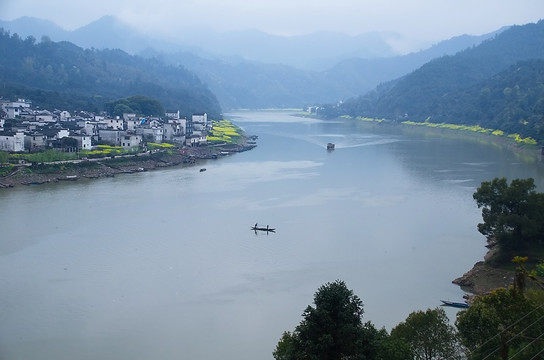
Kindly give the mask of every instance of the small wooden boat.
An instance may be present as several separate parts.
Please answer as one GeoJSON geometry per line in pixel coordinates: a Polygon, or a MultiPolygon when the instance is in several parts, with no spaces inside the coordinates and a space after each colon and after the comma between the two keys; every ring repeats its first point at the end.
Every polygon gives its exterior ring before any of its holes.
{"type": "Polygon", "coordinates": [[[257,231],[274,232],[275,232],[275,228],[269,228],[268,226],[266,227],[260,227],[254,226],[250,228],[252,229],[250,230],[257,231]]]}
{"type": "Polygon", "coordinates": [[[21,184],[28,185],[40,185],[46,183],[46,181],[33,181],[31,182],[24,182],[21,184]]]}
{"type": "Polygon", "coordinates": [[[455,307],[462,308],[468,308],[470,304],[458,302],[454,302],[445,300],[441,300],[441,301],[443,304],[443,305],[455,307]]]}
{"type": "Polygon", "coordinates": [[[335,148],[335,144],[333,143],[328,143],[327,146],[327,150],[334,150],[335,148]]]}
{"type": "Polygon", "coordinates": [[[57,180],[62,181],[74,181],[78,179],[78,176],[76,175],[68,175],[64,177],[61,177],[57,178],[57,180]]]}

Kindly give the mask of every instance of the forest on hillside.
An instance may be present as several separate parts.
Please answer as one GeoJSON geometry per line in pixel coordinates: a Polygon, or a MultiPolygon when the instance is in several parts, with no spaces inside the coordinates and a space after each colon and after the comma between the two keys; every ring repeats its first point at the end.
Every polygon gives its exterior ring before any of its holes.
{"type": "Polygon", "coordinates": [[[543,81],[544,65],[544,20],[534,24],[513,27],[475,47],[470,48],[455,55],[442,57],[431,61],[415,71],[395,81],[383,84],[368,94],[337,104],[323,106],[320,115],[327,117],[335,117],[344,115],[383,118],[395,121],[408,120],[418,122],[448,123],[468,125],[478,125],[484,128],[500,130],[510,134],[517,133],[524,137],[530,137],[541,143],[544,142],[543,119],[544,93],[543,81]]]}
{"type": "Polygon", "coordinates": [[[75,110],[102,111],[106,103],[121,98],[137,95],[141,95],[156,99],[167,109],[179,110],[185,116],[206,112],[213,118],[220,118],[221,110],[215,95],[207,88],[195,74],[180,66],[174,67],[155,59],[145,59],[130,55],[120,50],[107,50],[83,49],[68,42],[52,42],[45,36],[39,42],[32,36],[23,39],[0,28],[0,47],[3,55],[0,59],[0,96],[9,99],[20,97],[31,98],[34,104],[43,108],[53,108],[75,110]]]}

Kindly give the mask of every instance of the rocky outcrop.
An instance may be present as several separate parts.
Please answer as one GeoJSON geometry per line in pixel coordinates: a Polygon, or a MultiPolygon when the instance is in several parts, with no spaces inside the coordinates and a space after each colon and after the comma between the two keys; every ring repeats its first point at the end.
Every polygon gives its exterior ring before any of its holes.
{"type": "Polygon", "coordinates": [[[454,283],[464,288],[475,295],[480,295],[485,294],[497,288],[501,287],[506,288],[513,284],[515,272],[512,271],[494,268],[488,265],[483,260],[474,265],[474,267],[462,276],[452,281],[454,283]]]}

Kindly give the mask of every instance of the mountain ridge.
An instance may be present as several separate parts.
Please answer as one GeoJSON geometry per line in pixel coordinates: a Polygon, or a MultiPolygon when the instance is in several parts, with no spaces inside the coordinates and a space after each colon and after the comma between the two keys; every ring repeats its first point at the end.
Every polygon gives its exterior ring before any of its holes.
{"type": "Polygon", "coordinates": [[[477,125],[510,133],[517,133],[525,137],[531,137],[541,143],[544,142],[544,118],[541,112],[544,99],[544,19],[536,23],[513,26],[476,46],[464,50],[454,55],[447,55],[430,61],[409,74],[385,84],[366,94],[349,100],[341,104],[324,104],[321,115],[334,117],[343,115],[385,118],[394,121],[410,120],[416,122],[447,123],[467,125],[477,125]]]}
{"type": "Polygon", "coordinates": [[[89,110],[96,111],[109,101],[136,95],[142,95],[156,99],[166,108],[178,109],[185,115],[207,112],[213,118],[221,118],[221,109],[216,98],[195,74],[181,67],[170,66],[155,59],[145,59],[128,54],[118,49],[111,50],[83,49],[70,42],[54,42],[46,38],[39,42],[29,36],[24,40],[15,34],[11,35],[3,30],[0,33],[0,48],[3,55],[0,59],[0,81],[3,85],[0,94],[9,98],[18,97],[31,97],[33,102],[47,108],[60,107],[70,110],[89,110]]]}
{"type": "MultiPolygon", "coordinates": [[[[195,73],[215,94],[224,109],[248,108],[299,107],[320,103],[335,102],[359,96],[386,82],[407,74],[435,57],[454,53],[475,45],[503,30],[480,36],[472,36],[464,35],[440,42],[425,50],[405,55],[374,58],[352,57],[357,55],[356,47],[349,46],[350,56],[323,70],[302,69],[267,58],[268,62],[263,62],[247,59],[248,55],[219,55],[188,44],[184,46],[173,44],[164,39],[163,42],[146,40],[111,16],[107,16],[76,30],[64,33],[63,39],[70,41],[77,35],[86,48],[100,49],[96,44],[113,48],[117,45],[127,51],[136,44],[139,50],[136,54],[145,58],[158,58],[172,66],[181,66],[195,73]]],[[[312,35],[291,37],[282,47],[309,52],[300,44],[310,43],[313,48],[325,48],[325,44],[337,42],[339,34],[326,32],[312,35]]],[[[261,39],[266,38],[261,46],[269,45],[268,40],[280,41],[286,39],[279,37],[269,37],[263,32],[245,31],[255,37],[247,46],[255,48],[261,39]]],[[[55,30],[54,23],[40,22],[34,27],[27,24],[33,19],[27,18],[11,22],[17,24],[26,24],[28,30],[38,34],[37,25],[55,30]]],[[[366,34],[351,39],[362,39],[367,35],[367,42],[374,41],[380,43],[374,49],[381,47],[391,55],[390,47],[379,36],[366,34]]],[[[195,43],[206,37],[213,38],[218,33],[203,31],[202,33],[186,34],[178,34],[180,38],[191,37],[195,43]]],[[[227,34],[215,39],[216,44],[232,48],[233,38],[229,38],[232,34],[227,34]]],[[[318,50],[328,56],[339,56],[340,50],[331,48],[318,50]]],[[[292,50],[292,55],[303,61],[308,57],[316,59],[316,56],[302,57],[292,50]]],[[[395,33],[388,33],[389,38],[395,40],[395,33]]],[[[270,46],[272,51],[280,45],[270,46]]]]}

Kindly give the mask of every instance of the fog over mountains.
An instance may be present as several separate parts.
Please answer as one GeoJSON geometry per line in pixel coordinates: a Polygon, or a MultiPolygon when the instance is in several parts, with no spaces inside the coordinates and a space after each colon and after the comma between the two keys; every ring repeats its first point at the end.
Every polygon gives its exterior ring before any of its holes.
{"type": "Polygon", "coordinates": [[[366,58],[388,57],[402,54],[396,47],[404,41],[400,35],[392,32],[371,33],[355,36],[332,32],[321,32],[305,35],[288,37],[271,35],[258,30],[252,30],[229,32],[217,32],[202,28],[195,28],[174,34],[169,38],[158,38],[141,32],[137,29],[129,26],[112,16],[105,16],[74,31],[66,31],[49,21],[27,17],[20,18],[10,22],[0,22],[0,26],[23,37],[31,35],[39,40],[43,34],[55,41],[69,41],[84,48],[118,48],[134,55],[148,48],[169,53],[183,51],[187,51],[203,57],[240,57],[246,60],[277,64],[282,64],[308,70],[323,70],[343,59],[355,57],[366,58]]]}
{"type": "Polygon", "coordinates": [[[468,47],[474,46],[495,35],[495,33],[478,36],[463,35],[444,41],[418,52],[403,54],[404,40],[399,34],[389,32],[371,33],[355,36],[338,33],[324,32],[288,37],[272,35],[255,30],[219,33],[203,29],[195,29],[181,33],[172,34],[171,38],[156,38],[128,26],[111,16],[106,16],[74,31],[66,31],[49,21],[26,17],[7,22],[0,20],[0,27],[24,38],[33,35],[39,42],[43,35],[54,41],[69,41],[83,48],[118,49],[143,57],[155,57],[171,65],[180,65],[193,72],[215,93],[224,110],[236,108],[300,107],[305,105],[319,103],[332,103],[366,93],[381,83],[389,81],[409,73],[434,58],[455,53],[468,47]]]}

